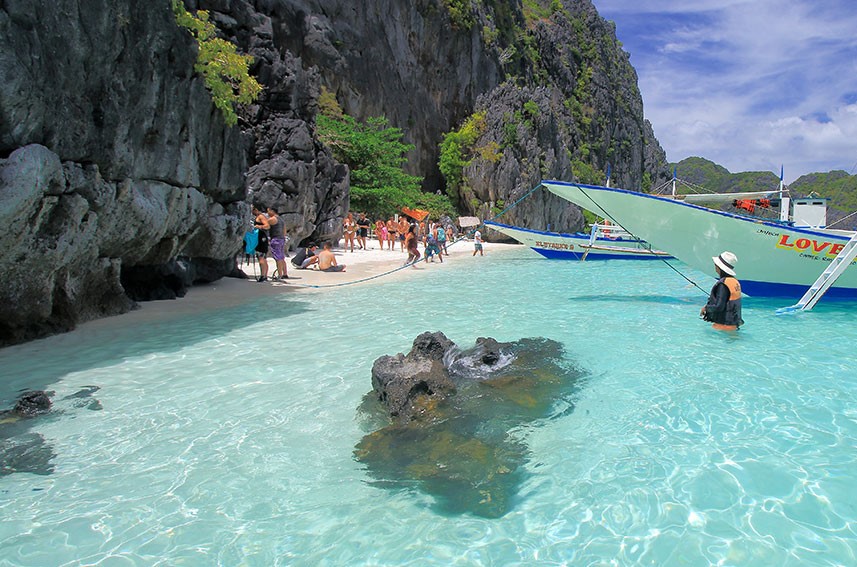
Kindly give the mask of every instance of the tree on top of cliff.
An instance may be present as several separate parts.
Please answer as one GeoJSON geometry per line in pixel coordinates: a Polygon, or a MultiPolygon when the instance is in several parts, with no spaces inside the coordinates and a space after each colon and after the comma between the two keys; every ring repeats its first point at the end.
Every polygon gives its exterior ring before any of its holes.
{"type": "Polygon", "coordinates": [[[190,14],[180,0],[173,0],[172,6],[177,24],[191,32],[198,44],[197,62],[194,66],[195,71],[204,77],[206,86],[211,93],[213,102],[223,113],[227,124],[231,126],[235,125],[238,117],[234,109],[235,104],[248,104],[255,101],[263,88],[249,73],[248,69],[253,60],[251,56],[238,53],[235,45],[223,39],[216,37],[217,28],[209,19],[209,13],[204,10],[199,10],[196,15],[190,14]]]}
{"type": "Polygon", "coordinates": [[[402,143],[403,133],[401,129],[389,126],[386,117],[372,117],[362,123],[342,112],[333,95],[323,88],[318,104],[321,113],[317,117],[317,137],[330,148],[337,160],[347,165],[351,173],[351,209],[364,211],[375,217],[387,218],[400,211],[402,206],[427,209],[435,216],[454,212],[447,197],[422,193],[419,188],[423,178],[407,174],[402,167],[407,161],[406,154],[413,149],[413,145],[402,143]]]}

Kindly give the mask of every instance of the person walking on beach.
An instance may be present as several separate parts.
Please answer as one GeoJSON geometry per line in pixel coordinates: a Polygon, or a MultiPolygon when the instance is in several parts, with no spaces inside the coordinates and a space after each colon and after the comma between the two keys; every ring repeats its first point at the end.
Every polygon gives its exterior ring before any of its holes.
{"type": "Polygon", "coordinates": [[[436,235],[439,248],[442,254],[448,255],[447,246],[447,236],[444,227],[440,224],[437,225],[436,235]]]}
{"type": "Polygon", "coordinates": [[[474,250],[472,256],[475,256],[478,252],[480,256],[484,256],[483,249],[483,244],[481,232],[477,229],[474,234],[474,250]]]}
{"type": "Polygon", "coordinates": [[[388,250],[394,250],[395,244],[398,240],[398,224],[393,217],[389,217],[389,219],[386,224],[388,233],[388,250]]]}
{"type": "Polygon", "coordinates": [[[284,223],[279,217],[276,211],[271,206],[266,209],[268,213],[269,233],[270,238],[269,243],[271,254],[275,261],[277,268],[278,276],[272,279],[288,279],[285,258],[285,251],[286,239],[284,223]]]}
{"type": "Polygon", "coordinates": [[[443,262],[443,258],[436,238],[434,234],[430,233],[426,238],[425,251],[426,258],[426,262],[430,261],[434,263],[434,255],[436,254],[442,264],[443,262]]]}
{"type": "Polygon", "coordinates": [[[377,219],[375,226],[375,235],[378,240],[379,244],[379,249],[383,251],[385,247],[385,243],[388,237],[388,233],[386,223],[383,219],[377,219]]]}
{"type": "Polygon", "coordinates": [[[409,224],[405,216],[401,216],[398,223],[398,236],[400,244],[400,249],[403,253],[405,250],[405,243],[406,239],[409,229],[409,224]]]}
{"type": "Polygon", "coordinates": [[[734,267],[738,259],[732,252],[726,251],[712,258],[718,278],[712,289],[707,304],[700,310],[700,316],[706,321],[711,322],[714,329],[733,331],[738,329],[744,322],[742,318],[741,286],[737,279],[734,267]]]}
{"type": "Polygon", "coordinates": [[[420,253],[418,249],[418,241],[419,241],[417,233],[416,225],[411,225],[408,229],[405,245],[408,252],[408,258],[404,265],[412,264],[415,267],[420,258],[420,253]]]}
{"type": "Polygon", "coordinates": [[[332,246],[329,241],[323,244],[323,250],[318,255],[318,260],[319,270],[325,272],[344,272],[346,268],[346,265],[338,265],[335,256],[331,250],[332,246]]]}
{"type": "Polygon", "coordinates": [[[367,239],[371,225],[371,221],[366,216],[366,212],[361,212],[357,221],[358,233],[357,239],[361,249],[368,250],[368,246],[367,239]]]}
{"type": "Polygon", "coordinates": [[[357,231],[357,225],[353,217],[353,213],[349,212],[343,222],[345,242],[345,250],[350,248],[350,252],[354,253],[354,242],[357,231]]]}
{"type": "Polygon", "coordinates": [[[268,280],[267,276],[268,270],[267,255],[269,248],[268,230],[270,227],[267,216],[261,212],[259,207],[255,206],[251,209],[254,216],[254,227],[258,229],[258,242],[256,248],[256,253],[258,262],[260,269],[260,275],[257,279],[257,282],[264,282],[268,280]]]}

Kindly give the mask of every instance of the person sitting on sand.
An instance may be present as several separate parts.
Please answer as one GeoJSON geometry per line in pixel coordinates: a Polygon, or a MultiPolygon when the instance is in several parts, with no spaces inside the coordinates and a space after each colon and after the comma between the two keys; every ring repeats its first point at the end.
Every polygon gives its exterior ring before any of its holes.
{"type": "Polygon", "coordinates": [[[323,249],[318,255],[318,265],[320,271],[329,272],[344,272],[346,267],[345,265],[338,265],[334,254],[331,249],[332,247],[330,242],[324,242],[323,249]]]}
{"type": "Polygon", "coordinates": [[[307,247],[299,249],[290,262],[299,269],[307,269],[314,264],[318,263],[318,246],[312,242],[307,247]]]}

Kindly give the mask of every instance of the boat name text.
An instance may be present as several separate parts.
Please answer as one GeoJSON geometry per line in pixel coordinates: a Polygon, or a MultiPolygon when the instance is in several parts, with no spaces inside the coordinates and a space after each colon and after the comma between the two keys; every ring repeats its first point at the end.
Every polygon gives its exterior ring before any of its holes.
{"type": "Polygon", "coordinates": [[[549,249],[568,250],[573,250],[575,245],[570,244],[551,242],[545,242],[537,241],[534,243],[536,247],[549,249]]]}
{"type": "Polygon", "coordinates": [[[827,241],[820,242],[814,239],[804,238],[798,238],[792,242],[790,235],[783,234],[776,245],[778,248],[794,250],[800,252],[809,253],[815,255],[823,253],[830,256],[835,256],[844,248],[844,243],[834,243],[827,241]]]}

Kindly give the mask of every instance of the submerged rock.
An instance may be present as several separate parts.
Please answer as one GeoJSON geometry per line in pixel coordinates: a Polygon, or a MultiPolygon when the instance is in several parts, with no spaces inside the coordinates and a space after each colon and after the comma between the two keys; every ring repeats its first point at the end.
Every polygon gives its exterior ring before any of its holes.
{"type": "Polygon", "coordinates": [[[49,396],[54,392],[36,391],[28,392],[21,396],[13,409],[13,413],[21,417],[32,417],[50,410],[52,403],[49,396]]]}
{"type": "Polygon", "coordinates": [[[570,397],[576,388],[581,373],[564,361],[562,345],[544,338],[530,338],[504,344],[490,338],[479,338],[472,349],[462,351],[441,333],[425,333],[417,337],[410,353],[378,358],[373,368],[374,397],[388,413],[389,423],[363,438],[356,447],[355,457],[366,466],[375,483],[390,488],[411,488],[415,485],[434,497],[436,510],[448,514],[471,514],[491,518],[501,517],[513,508],[518,491],[527,475],[528,447],[513,431],[522,425],[561,414],[572,407],[570,397]]]}
{"type": "MultiPolygon", "coordinates": [[[[23,472],[40,475],[48,475],[54,472],[52,461],[56,454],[52,447],[41,434],[30,431],[38,416],[49,413],[55,407],[51,399],[55,392],[38,390],[26,392],[20,396],[12,410],[0,411],[0,476],[23,472]]],[[[69,401],[72,408],[84,408],[97,411],[102,409],[100,401],[91,396],[101,388],[94,386],[87,386],[76,392],[63,397],[58,405],[61,411],[64,406],[62,402],[69,401]]]]}

